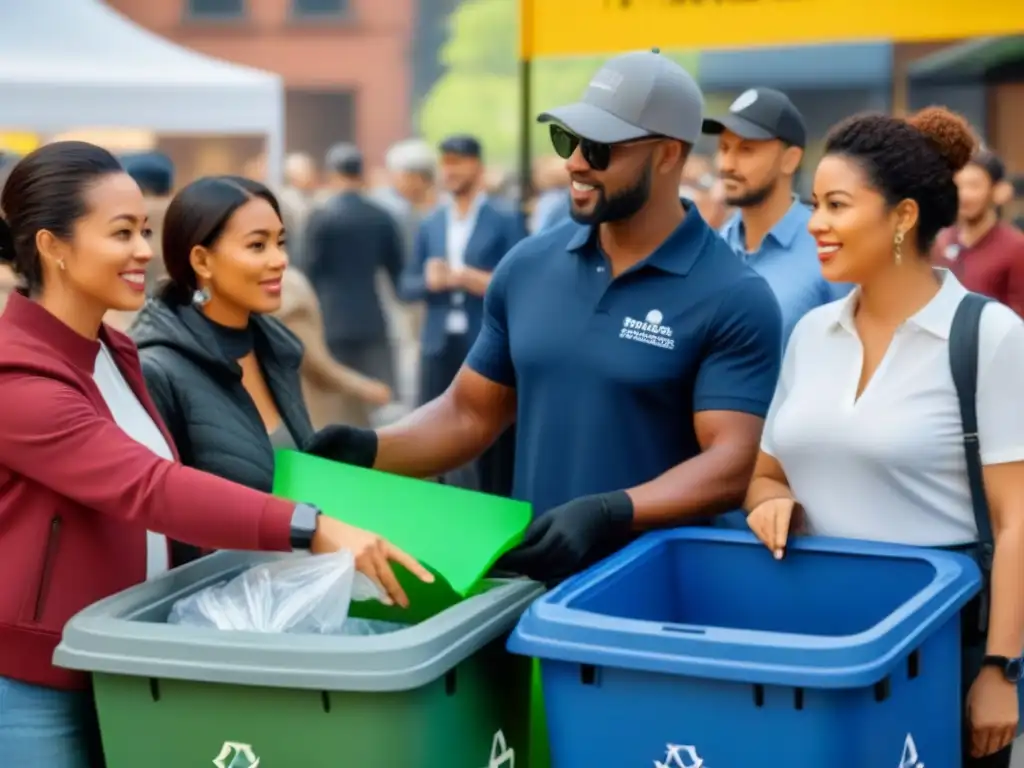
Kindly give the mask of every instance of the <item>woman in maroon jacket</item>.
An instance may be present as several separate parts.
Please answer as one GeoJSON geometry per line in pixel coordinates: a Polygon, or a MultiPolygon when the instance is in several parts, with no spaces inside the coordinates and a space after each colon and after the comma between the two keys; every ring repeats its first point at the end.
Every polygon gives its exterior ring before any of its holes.
{"type": "Polygon", "coordinates": [[[356,555],[357,567],[380,583],[399,605],[407,602],[388,561],[397,561],[428,582],[432,577],[417,562],[377,536],[319,515],[315,508],[285,501],[179,465],[173,444],[146,391],[133,342],[101,324],[107,310],[138,311],[144,300],[144,272],[153,255],[147,243],[146,205],[137,186],[107,151],[79,141],[47,145],[23,159],[12,171],[0,196],[0,263],[11,264],[24,283],[23,293],[12,296],[0,321],[0,767],[89,768],[86,677],[52,666],[51,659],[67,619],[85,606],[144,580],[168,566],[167,536],[206,548],[330,552],[346,548],[356,555]]]}

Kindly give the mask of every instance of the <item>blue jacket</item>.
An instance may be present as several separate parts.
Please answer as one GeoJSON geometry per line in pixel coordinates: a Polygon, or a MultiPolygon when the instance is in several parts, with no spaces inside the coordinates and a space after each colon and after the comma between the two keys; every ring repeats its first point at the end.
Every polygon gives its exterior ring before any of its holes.
{"type": "MultiPolygon", "coordinates": [[[[444,347],[446,335],[446,319],[452,307],[451,291],[432,292],[427,290],[425,283],[425,264],[432,257],[447,257],[447,206],[441,206],[428,215],[419,226],[410,263],[403,273],[399,282],[399,297],[405,301],[426,301],[426,311],[421,340],[421,350],[424,355],[438,354],[444,347]]],[[[483,201],[474,229],[466,248],[465,265],[489,272],[493,271],[507,252],[526,235],[521,216],[517,213],[503,210],[490,201],[483,201]]],[[[466,293],[463,307],[468,317],[468,339],[475,339],[481,327],[483,308],[483,298],[466,293]]]]}

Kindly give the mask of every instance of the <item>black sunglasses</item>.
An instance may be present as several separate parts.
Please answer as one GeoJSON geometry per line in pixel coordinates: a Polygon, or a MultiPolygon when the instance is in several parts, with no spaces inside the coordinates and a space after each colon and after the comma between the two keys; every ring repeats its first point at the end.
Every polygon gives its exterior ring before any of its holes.
{"type": "Polygon", "coordinates": [[[664,138],[660,136],[649,136],[612,144],[598,142],[583,138],[573,133],[562,126],[554,123],[550,125],[550,134],[553,147],[556,153],[563,159],[569,159],[579,146],[583,157],[591,168],[597,171],[604,171],[610,166],[612,147],[622,145],[645,142],[664,138]]]}

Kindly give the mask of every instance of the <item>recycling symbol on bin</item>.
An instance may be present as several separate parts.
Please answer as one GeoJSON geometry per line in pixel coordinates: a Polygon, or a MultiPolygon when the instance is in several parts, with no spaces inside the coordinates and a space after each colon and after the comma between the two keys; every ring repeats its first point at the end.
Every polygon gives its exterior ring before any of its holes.
{"type": "Polygon", "coordinates": [[[513,748],[508,747],[505,735],[501,729],[494,734],[489,762],[485,768],[514,768],[515,764],[515,753],[513,748]]]}
{"type": "Polygon", "coordinates": [[[234,742],[225,742],[218,757],[213,760],[213,764],[219,768],[258,768],[260,764],[260,758],[255,755],[251,745],[234,742]]]}
{"type": "Polygon", "coordinates": [[[912,735],[908,733],[904,745],[899,768],[925,768],[924,762],[920,760],[918,751],[912,735]]]}
{"type": "Polygon", "coordinates": [[[654,763],[655,768],[707,768],[704,761],[698,754],[694,746],[684,745],[666,744],[666,755],[664,761],[655,760],[654,763]]]}

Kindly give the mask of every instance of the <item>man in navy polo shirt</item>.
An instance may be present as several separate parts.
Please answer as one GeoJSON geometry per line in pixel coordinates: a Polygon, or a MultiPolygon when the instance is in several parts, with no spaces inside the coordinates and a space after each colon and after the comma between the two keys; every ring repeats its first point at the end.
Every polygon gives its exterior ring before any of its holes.
{"type": "Polygon", "coordinates": [[[695,82],[681,67],[653,51],[614,57],[594,76],[581,102],[540,115],[572,177],[572,219],[520,243],[498,264],[487,292],[482,330],[449,391],[396,424],[371,433],[338,426],[322,431],[307,451],[405,475],[432,476],[476,457],[514,420],[517,426],[514,496],[533,503],[535,518],[521,547],[505,557],[503,566],[549,582],[563,578],[607,555],[644,530],[700,520],[740,504],[758,448],[763,421],[776,384],[781,358],[781,313],[771,290],[678,195],[683,164],[701,131],[703,98],[695,82]]]}

